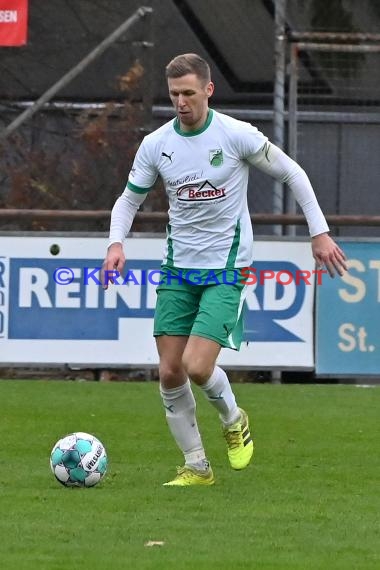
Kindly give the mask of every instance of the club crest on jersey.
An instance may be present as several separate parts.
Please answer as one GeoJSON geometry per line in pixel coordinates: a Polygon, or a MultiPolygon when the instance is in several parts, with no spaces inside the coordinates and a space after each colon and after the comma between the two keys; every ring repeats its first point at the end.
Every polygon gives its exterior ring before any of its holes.
{"type": "Polygon", "coordinates": [[[209,150],[209,160],[210,164],[214,167],[218,167],[222,165],[223,163],[223,153],[222,149],[211,149],[213,150],[209,150]]]}

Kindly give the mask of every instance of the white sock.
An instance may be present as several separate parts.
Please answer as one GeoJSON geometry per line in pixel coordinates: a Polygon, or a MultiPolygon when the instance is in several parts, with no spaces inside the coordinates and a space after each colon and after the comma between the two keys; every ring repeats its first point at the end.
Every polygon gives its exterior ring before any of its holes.
{"type": "Polygon", "coordinates": [[[185,464],[200,469],[208,469],[208,464],[198,428],[195,414],[196,404],[189,379],[185,384],[179,387],[171,389],[167,389],[160,386],[160,392],[166,412],[166,417],[169,428],[178,446],[183,453],[185,458],[185,464]]]}
{"type": "Polygon", "coordinates": [[[239,420],[241,414],[237,404],[227,376],[223,369],[218,366],[215,366],[213,373],[206,383],[201,386],[201,387],[210,403],[218,410],[220,419],[224,425],[230,425],[239,420]]]}

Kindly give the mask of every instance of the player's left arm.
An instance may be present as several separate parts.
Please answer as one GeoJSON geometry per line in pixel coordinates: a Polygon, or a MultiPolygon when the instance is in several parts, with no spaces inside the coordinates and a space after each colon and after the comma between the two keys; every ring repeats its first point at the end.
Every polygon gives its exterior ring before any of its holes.
{"type": "Polygon", "coordinates": [[[331,277],[334,277],[336,271],[339,275],[343,275],[344,271],[347,271],[346,256],[342,250],[330,236],[328,233],[323,233],[312,237],[312,248],[313,256],[316,261],[319,268],[326,267],[331,277]]]}
{"type": "Polygon", "coordinates": [[[345,254],[328,233],[329,228],[318,202],[314,191],[306,172],[292,159],[278,147],[267,141],[258,152],[248,157],[248,162],[267,174],[281,182],[287,184],[293,193],[305,216],[309,228],[309,232],[312,239],[312,249],[313,255],[319,267],[325,266],[332,277],[337,273],[341,275],[347,270],[345,254]]]}

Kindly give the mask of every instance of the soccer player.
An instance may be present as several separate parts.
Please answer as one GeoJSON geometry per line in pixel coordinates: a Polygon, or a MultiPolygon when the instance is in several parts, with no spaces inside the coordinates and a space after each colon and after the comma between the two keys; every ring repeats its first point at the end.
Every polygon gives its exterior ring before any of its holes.
{"type": "Polygon", "coordinates": [[[117,199],[112,211],[109,245],[103,267],[103,277],[115,270],[121,273],[125,262],[123,242],[131,227],[135,214],[159,176],[163,179],[169,202],[169,218],[166,248],[162,265],[163,276],[158,287],[154,324],[154,333],[159,356],[160,391],[170,431],[184,456],[184,464],[166,486],[210,485],[214,484],[214,475],[203,445],[196,418],[196,404],[190,382],[198,385],[219,414],[231,467],[236,470],[244,469],[250,463],[254,449],[247,413],[237,403],[226,373],[216,363],[221,347],[239,350],[242,334],[242,310],[246,287],[236,275],[253,261],[253,233],[247,203],[247,187],[250,164],[289,186],[305,215],[312,240],[312,252],[319,267],[324,265],[332,276],[336,273],[341,275],[346,268],[344,253],[328,234],[329,229],[307,176],[300,166],[273,144],[255,127],[209,108],[209,100],[214,90],[208,63],[198,55],[189,53],[175,57],[166,67],[169,95],[175,110],[176,117],[145,137],[138,150],[123,194],[117,199]]]}

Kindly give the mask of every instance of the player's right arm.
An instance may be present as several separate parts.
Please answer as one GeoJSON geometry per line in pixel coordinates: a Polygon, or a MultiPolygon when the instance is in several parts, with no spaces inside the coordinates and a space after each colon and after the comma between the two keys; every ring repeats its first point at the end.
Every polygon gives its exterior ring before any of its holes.
{"type": "Polygon", "coordinates": [[[101,271],[101,281],[103,288],[107,288],[109,283],[113,283],[122,272],[126,260],[123,249],[123,243],[130,230],[136,213],[140,206],[146,198],[147,193],[141,194],[131,191],[127,186],[122,195],[116,201],[112,210],[111,217],[109,242],[106,256],[101,271]]]}
{"type": "Polygon", "coordinates": [[[143,141],[136,155],[134,163],[128,178],[128,183],[123,193],[116,201],[113,207],[111,215],[110,232],[107,253],[101,269],[101,281],[103,288],[107,288],[109,283],[113,283],[116,278],[121,274],[126,260],[123,249],[123,243],[130,230],[137,211],[146,198],[147,194],[157,178],[157,171],[149,157],[146,146],[143,141]]]}
{"type": "Polygon", "coordinates": [[[125,257],[122,243],[114,243],[108,248],[106,256],[101,269],[101,282],[104,289],[107,289],[109,283],[113,283],[115,278],[120,274],[121,274],[125,263],[125,257]]]}

